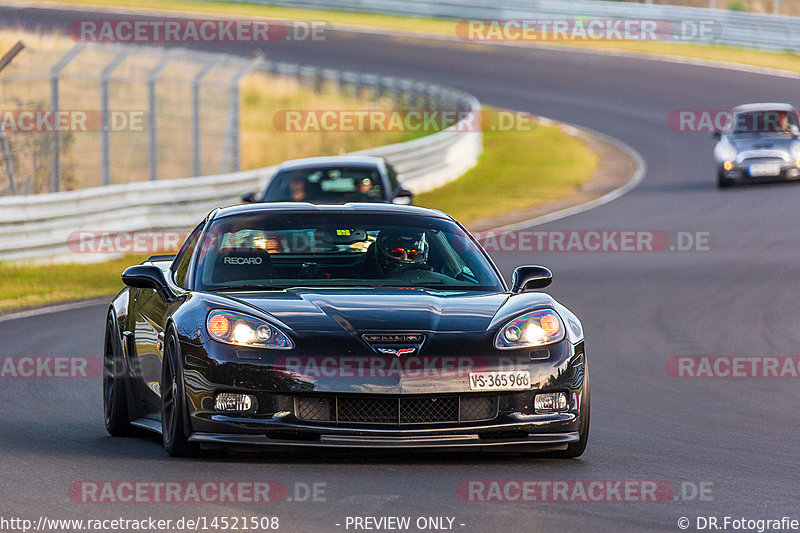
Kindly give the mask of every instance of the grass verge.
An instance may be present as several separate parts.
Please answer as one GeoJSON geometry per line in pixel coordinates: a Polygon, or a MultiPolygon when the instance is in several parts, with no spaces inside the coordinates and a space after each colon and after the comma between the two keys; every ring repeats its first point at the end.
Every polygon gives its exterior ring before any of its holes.
{"type": "Polygon", "coordinates": [[[591,178],[598,161],[597,155],[579,139],[564,132],[560,126],[539,124],[530,131],[484,131],[484,150],[477,165],[460,178],[437,189],[418,195],[415,200],[415,204],[445,211],[466,225],[474,220],[526,209],[567,196],[591,178]]]}
{"type": "Polygon", "coordinates": [[[140,262],[146,257],[137,255],[127,255],[117,259],[93,264],[29,265],[18,265],[0,264],[0,312],[19,308],[32,307],[59,302],[109,296],[122,288],[121,273],[126,267],[140,262]]]}
{"type": "MultiPolygon", "coordinates": [[[[537,124],[531,131],[486,131],[484,135],[484,151],[477,165],[461,178],[428,193],[418,195],[416,204],[447,211],[463,222],[531,207],[549,201],[568,196],[591,177],[597,162],[597,156],[579,139],[568,134],[558,126],[537,124]]],[[[123,269],[142,260],[145,256],[128,255],[111,261],[88,264],[68,264],[48,266],[0,265],[0,312],[4,310],[112,295],[122,287],[120,276],[123,269]]]]}
{"type": "MultiPolygon", "coordinates": [[[[211,1],[202,2],[181,0],[161,0],[149,7],[139,0],[44,0],[48,3],[67,4],[78,4],[100,7],[119,7],[137,9],[156,9],[176,12],[309,20],[322,20],[332,23],[413,32],[455,36],[457,21],[428,18],[326,10],[315,10],[272,6],[244,4],[235,2],[211,1]]],[[[571,41],[547,44],[558,46],[588,48],[595,50],[619,51],[652,55],[664,55],[706,60],[739,63],[753,66],[775,68],[800,72],[800,54],[789,52],[771,52],[724,46],[696,44],[656,42],[612,41],[582,42],[571,41]]],[[[530,42],[531,47],[537,44],[530,42]]]]}

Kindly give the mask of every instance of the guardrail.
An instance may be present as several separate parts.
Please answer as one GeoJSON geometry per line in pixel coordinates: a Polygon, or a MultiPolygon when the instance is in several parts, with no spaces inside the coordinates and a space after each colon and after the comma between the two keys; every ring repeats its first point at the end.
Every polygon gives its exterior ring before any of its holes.
{"type": "MultiPolygon", "coordinates": [[[[194,227],[212,208],[239,203],[241,193],[265,187],[275,167],[269,167],[249,171],[171,180],[160,180],[36,195],[0,197],[0,262],[32,261],[37,262],[91,262],[115,256],[120,253],[74,253],[74,249],[80,231],[105,232],[112,234],[167,229],[185,229],[194,227]]],[[[432,189],[458,177],[475,164],[482,149],[482,134],[478,129],[465,124],[473,124],[473,115],[481,112],[477,98],[460,91],[401,78],[264,61],[256,66],[270,73],[295,77],[311,85],[322,79],[335,79],[342,90],[358,90],[369,87],[374,95],[389,94],[419,108],[467,112],[461,122],[443,131],[410,141],[363,150],[355,153],[384,157],[395,166],[405,187],[417,193],[432,189]]]]}
{"type": "Polygon", "coordinates": [[[597,0],[505,0],[501,2],[493,0],[331,0],[238,0],[243,3],[275,5],[321,9],[366,12],[454,19],[530,19],[587,17],[661,20],[679,23],[685,21],[712,22],[719,30],[712,43],[761,49],[800,51],[800,17],[795,17],[739,12],[719,9],[597,0]]]}

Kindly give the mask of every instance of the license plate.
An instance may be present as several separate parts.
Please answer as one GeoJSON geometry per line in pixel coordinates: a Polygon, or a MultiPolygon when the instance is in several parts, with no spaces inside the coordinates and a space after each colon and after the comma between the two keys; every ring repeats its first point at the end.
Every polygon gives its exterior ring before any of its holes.
{"type": "Polygon", "coordinates": [[[763,176],[775,176],[779,175],[781,170],[780,165],[776,164],[766,163],[761,164],[756,164],[750,165],[748,171],[750,176],[756,177],[763,176]]]}
{"type": "Polygon", "coordinates": [[[502,371],[500,372],[478,372],[469,374],[470,386],[470,390],[525,390],[530,388],[530,373],[527,371],[502,371]]]}

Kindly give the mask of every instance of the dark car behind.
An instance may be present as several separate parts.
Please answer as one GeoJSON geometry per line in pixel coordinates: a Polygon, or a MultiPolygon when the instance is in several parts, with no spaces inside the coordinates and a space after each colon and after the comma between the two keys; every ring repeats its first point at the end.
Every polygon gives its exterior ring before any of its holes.
{"type": "Polygon", "coordinates": [[[398,180],[398,175],[393,166],[381,158],[364,156],[337,156],[300,159],[286,162],[280,165],[263,191],[259,193],[251,192],[243,195],[242,199],[246,202],[306,202],[318,204],[340,204],[354,202],[386,202],[406,205],[413,203],[412,193],[401,186],[398,180]]]}

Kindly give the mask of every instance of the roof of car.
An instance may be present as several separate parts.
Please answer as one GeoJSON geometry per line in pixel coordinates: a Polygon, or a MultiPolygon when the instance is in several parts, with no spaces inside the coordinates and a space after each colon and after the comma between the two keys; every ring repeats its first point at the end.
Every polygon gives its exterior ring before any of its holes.
{"type": "Polygon", "coordinates": [[[318,166],[339,165],[380,166],[384,163],[383,159],[379,157],[362,155],[345,155],[341,156],[313,157],[285,161],[278,166],[278,170],[318,166]]]}
{"type": "Polygon", "coordinates": [[[209,214],[209,219],[213,219],[246,214],[265,213],[310,213],[314,212],[345,213],[401,214],[433,217],[443,219],[453,219],[450,216],[440,211],[421,207],[386,203],[358,203],[336,204],[313,204],[305,202],[275,202],[266,203],[242,204],[218,209],[209,214]]]}
{"type": "Polygon", "coordinates": [[[749,104],[741,105],[734,108],[733,112],[769,111],[796,111],[796,108],[790,104],[784,103],[751,103],[749,104]]]}

